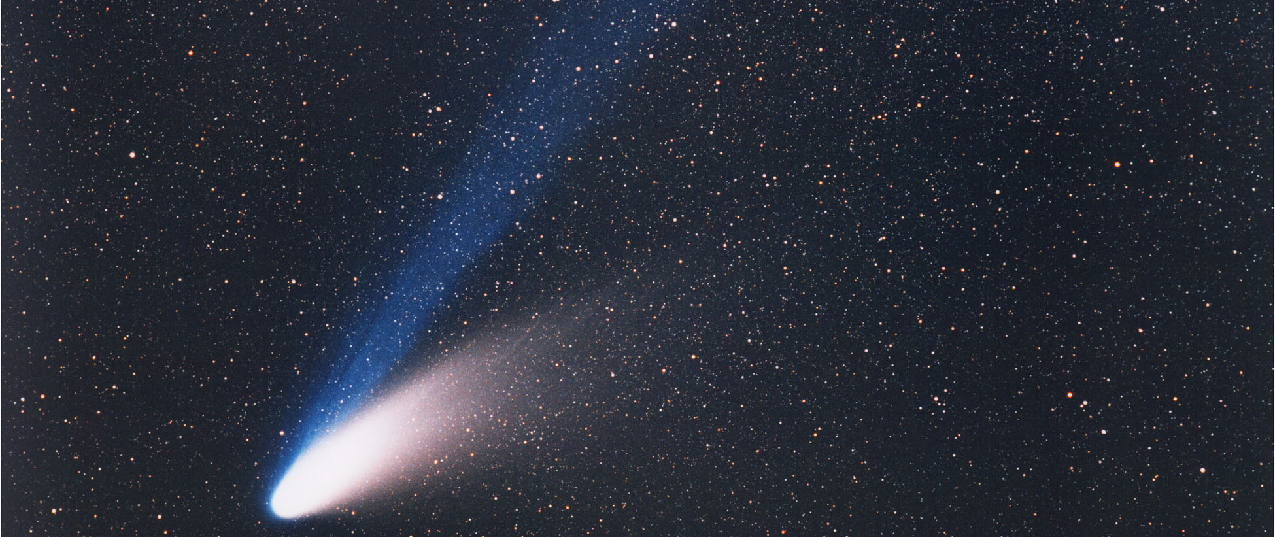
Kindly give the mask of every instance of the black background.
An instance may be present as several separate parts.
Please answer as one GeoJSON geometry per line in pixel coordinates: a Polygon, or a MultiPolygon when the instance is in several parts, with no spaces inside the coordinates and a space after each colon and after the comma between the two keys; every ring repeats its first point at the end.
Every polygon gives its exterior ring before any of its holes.
{"type": "Polygon", "coordinates": [[[598,121],[558,156],[554,183],[461,284],[419,353],[427,358],[543,314],[536,339],[557,348],[526,374],[582,379],[588,389],[560,400],[552,415],[519,406],[517,424],[498,432],[489,452],[414,490],[299,523],[273,520],[265,506],[287,436],[359,309],[371,307],[481,122],[556,14],[583,6],[565,3],[211,2],[7,2],[3,9],[3,532],[7,535],[274,535],[894,534],[1257,535],[1271,532],[1272,356],[1271,15],[1268,3],[1176,2],[1153,5],[1082,3],[703,2],[651,23],[662,29],[598,121]]]}

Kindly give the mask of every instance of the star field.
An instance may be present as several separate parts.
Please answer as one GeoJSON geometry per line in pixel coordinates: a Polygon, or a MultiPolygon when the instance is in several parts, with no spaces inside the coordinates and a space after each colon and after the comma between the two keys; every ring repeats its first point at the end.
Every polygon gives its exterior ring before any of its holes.
{"type": "Polygon", "coordinates": [[[1270,5],[1231,4],[698,2],[652,13],[620,2],[398,3],[208,2],[177,4],[7,2],[3,8],[3,534],[68,535],[1209,535],[1270,535],[1272,508],[1272,78],[1270,5]],[[302,445],[306,422],[342,351],[405,283],[422,248],[449,248],[428,232],[479,153],[507,163],[504,117],[524,117],[526,86],[586,84],[574,123],[550,113],[545,126],[576,129],[535,148],[537,190],[490,180],[519,207],[437,298],[437,312],[404,337],[405,353],[369,393],[477,353],[493,361],[456,424],[454,442],[385,492],[300,521],[277,520],[267,508],[272,488],[302,445]],[[639,37],[586,63],[546,41],[628,11],[639,37]],[[540,66],[566,71],[518,78],[540,66]]]}

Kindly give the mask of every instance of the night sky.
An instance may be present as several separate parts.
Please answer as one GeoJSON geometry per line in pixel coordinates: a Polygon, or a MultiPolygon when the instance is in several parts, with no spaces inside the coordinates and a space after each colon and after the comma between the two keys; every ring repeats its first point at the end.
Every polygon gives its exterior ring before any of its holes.
{"type": "Polygon", "coordinates": [[[5,2],[3,8],[3,527],[4,535],[1271,535],[1273,523],[1272,15],[1269,2],[844,2],[653,1],[211,2],[172,4],[133,2],[5,2]],[[343,415],[420,375],[456,372],[463,388],[416,395],[458,416],[414,474],[315,516],[285,521],[270,511],[270,495],[294,459],[343,415]]]}

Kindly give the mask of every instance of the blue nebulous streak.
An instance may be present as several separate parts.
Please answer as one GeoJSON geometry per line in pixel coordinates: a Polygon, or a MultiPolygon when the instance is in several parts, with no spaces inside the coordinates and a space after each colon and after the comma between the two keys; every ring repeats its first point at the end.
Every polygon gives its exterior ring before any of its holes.
{"type": "Polygon", "coordinates": [[[351,330],[338,350],[336,366],[313,409],[307,433],[312,437],[335,425],[347,411],[357,408],[389,370],[418,342],[419,336],[433,320],[459,278],[474,264],[505,229],[536,202],[557,161],[596,121],[612,115],[618,96],[634,66],[646,60],[659,31],[671,32],[670,18],[680,6],[673,1],[572,4],[557,24],[550,26],[532,42],[538,50],[511,72],[507,91],[483,120],[480,130],[473,135],[464,160],[429,217],[428,230],[405,247],[407,257],[370,315],[351,330]]]}

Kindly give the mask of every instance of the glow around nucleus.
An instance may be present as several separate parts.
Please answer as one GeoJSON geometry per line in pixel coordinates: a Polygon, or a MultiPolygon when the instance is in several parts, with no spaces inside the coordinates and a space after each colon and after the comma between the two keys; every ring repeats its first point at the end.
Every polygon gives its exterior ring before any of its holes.
{"type": "Polygon", "coordinates": [[[470,430],[483,405],[473,383],[488,379],[489,370],[479,361],[460,359],[451,362],[397,389],[389,396],[370,406],[305,449],[287,470],[272,494],[268,507],[280,518],[293,519],[321,513],[400,483],[409,482],[428,461],[444,458],[465,443],[464,434],[470,430]]]}
{"type": "Polygon", "coordinates": [[[274,513],[283,518],[295,518],[311,514],[330,507],[370,484],[377,474],[385,469],[387,463],[409,447],[408,437],[411,433],[400,418],[401,410],[382,407],[372,414],[342,428],[304,452],[289,469],[273,494],[270,505],[274,513]]]}

